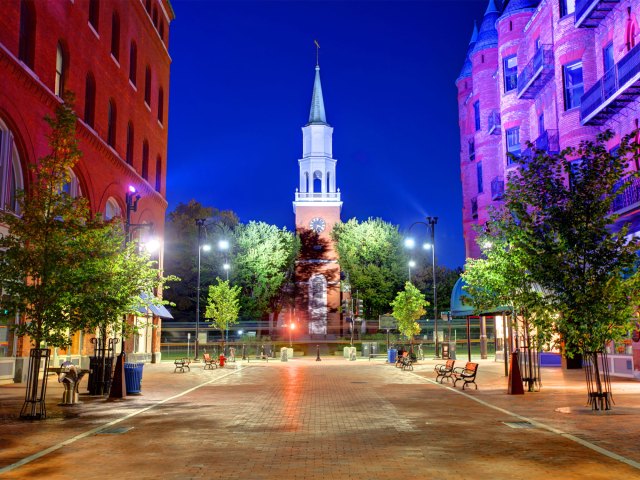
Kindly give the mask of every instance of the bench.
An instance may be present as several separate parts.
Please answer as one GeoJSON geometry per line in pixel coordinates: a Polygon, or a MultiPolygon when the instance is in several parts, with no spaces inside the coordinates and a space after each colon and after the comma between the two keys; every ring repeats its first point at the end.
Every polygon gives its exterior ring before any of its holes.
{"type": "Polygon", "coordinates": [[[404,352],[403,352],[402,356],[398,357],[395,366],[398,368],[402,368],[402,370],[413,370],[413,362],[409,354],[410,353],[406,351],[404,352]]]}
{"type": "Polygon", "coordinates": [[[381,358],[385,358],[385,360],[388,356],[388,354],[386,353],[381,353],[377,354],[371,353],[369,355],[369,361],[371,361],[371,359],[381,358]]]}
{"type": "Polygon", "coordinates": [[[204,353],[203,356],[204,365],[204,369],[211,369],[218,368],[218,360],[214,357],[212,358],[209,353],[204,353]]]}
{"type": "Polygon", "coordinates": [[[436,381],[443,383],[444,379],[451,380],[454,368],[455,360],[451,359],[448,359],[445,364],[436,364],[434,370],[436,374],[437,372],[436,381]]]}
{"type": "Polygon", "coordinates": [[[467,362],[464,368],[455,367],[452,373],[452,378],[454,378],[454,388],[458,381],[463,381],[463,385],[462,389],[464,390],[467,384],[474,384],[477,390],[477,385],[475,382],[476,374],[477,376],[478,365],[477,363],[467,362]]]}
{"type": "Polygon", "coordinates": [[[189,366],[191,362],[189,358],[180,358],[182,359],[178,359],[174,360],[175,370],[174,368],[174,373],[178,371],[182,372],[183,373],[185,372],[185,368],[190,371],[190,367],[189,366]]]}

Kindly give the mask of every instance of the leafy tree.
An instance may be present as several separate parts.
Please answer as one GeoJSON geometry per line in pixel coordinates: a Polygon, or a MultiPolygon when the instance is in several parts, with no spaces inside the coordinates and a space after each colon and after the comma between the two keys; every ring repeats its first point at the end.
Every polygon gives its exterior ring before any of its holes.
{"type": "MultiPolygon", "coordinates": [[[[175,307],[171,309],[174,318],[179,321],[193,321],[195,317],[197,284],[198,227],[196,225],[196,219],[206,219],[204,224],[209,225],[202,243],[208,243],[215,247],[210,251],[201,253],[201,285],[205,286],[213,283],[218,276],[224,275],[222,267],[224,260],[224,254],[215,248],[219,239],[223,236],[227,239],[231,238],[233,229],[238,223],[237,215],[232,210],[220,210],[214,207],[206,207],[195,200],[191,200],[186,204],[180,203],[168,216],[165,226],[165,243],[166,249],[164,267],[167,274],[175,275],[181,278],[181,282],[174,285],[165,294],[165,298],[174,303],[175,307]]],[[[202,293],[201,304],[207,299],[202,293]]],[[[206,287],[201,290],[206,292],[206,287]]]]}
{"type": "Polygon", "coordinates": [[[261,318],[270,313],[277,314],[282,306],[281,299],[281,291],[293,277],[295,262],[300,246],[299,238],[291,232],[263,222],[252,222],[241,224],[235,229],[230,260],[232,267],[232,282],[242,288],[241,307],[242,316],[252,318],[261,318]]]}
{"type": "Polygon", "coordinates": [[[216,327],[223,333],[229,326],[237,323],[240,306],[239,296],[242,288],[238,285],[231,286],[228,280],[223,281],[218,278],[216,284],[209,286],[208,297],[208,301],[205,314],[205,318],[212,319],[212,326],[216,327]]]}
{"type": "Polygon", "coordinates": [[[429,305],[424,296],[412,283],[406,281],[404,290],[397,293],[396,298],[389,304],[393,308],[392,315],[396,318],[399,332],[407,337],[410,341],[411,347],[413,344],[413,337],[421,332],[421,328],[417,321],[422,316],[426,313],[425,307],[429,305]]]}
{"type": "Polygon", "coordinates": [[[381,220],[371,218],[360,223],[357,219],[352,219],[344,223],[337,223],[331,234],[337,249],[340,267],[348,276],[352,292],[357,291],[359,296],[363,301],[366,313],[368,318],[375,318],[381,314],[388,313],[389,306],[395,295],[402,287],[407,275],[407,257],[403,247],[402,239],[397,227],[381,220]]]}

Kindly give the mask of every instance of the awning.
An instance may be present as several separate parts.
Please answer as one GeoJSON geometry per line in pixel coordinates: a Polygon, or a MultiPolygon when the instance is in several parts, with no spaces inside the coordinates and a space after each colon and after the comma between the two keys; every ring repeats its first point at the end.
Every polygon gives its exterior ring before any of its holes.
{"type": "Polygon", "coordinates": [[[156,305],[152,304],[148,301],[149,297],[146,293],[141,293],[140,297],[143,303],[137,309],[140,313],[144,315],[148,315],[150,310],[154,316],[165,319],[173,319],[173,317],[164,305],[156,305]]]}
{"type": "Polygon", "coordinates": [[[469,292],[464,288],[467,285],[461,276],[454,285],[451,295],[451,318],[458,318],[470,316],[491,315],[507,312],[512,310],[511,307],[505,306],[500,306],[484,311],[476,311],[472,304],[473,298],[469,292]]]}

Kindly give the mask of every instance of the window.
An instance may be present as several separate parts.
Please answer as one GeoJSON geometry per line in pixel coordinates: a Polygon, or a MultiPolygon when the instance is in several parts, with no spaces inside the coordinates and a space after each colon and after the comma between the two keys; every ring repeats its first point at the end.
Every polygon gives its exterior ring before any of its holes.
{"type": "Polygon", "coordinates": [[[134,135],[134,129],[133,125],[130,121],[128,124],[127,131],[126,157],[127,164],[132,165],[133,163],[134,135]]]}
{"type": "Polygon", "coordinates": [[[22,0],[20,7],[20,21],[19,44],[19,59],[23,61],[32,71],[34,67],[35,47],[35,32],[36,22],[35,9],[32,1],[28,0],[22,0]]]}
{"type": "Polygon", "coordinates": [[[475,130],[478,131],[481,129],[480,114],[480,108],[479,101],[476,101],[473,105],[474,110],[475,126],[475,130]]]}
{"type": "Polygon", "coordinates": [[[129,78],[132,84],[136,86],[137,70],[137,47],[136,43],[132,41],[130,45],[130,49],[129,72],[129,78]]]}
{"type": "Polygon", "coordinates": [[[24,189],[22,170],[19,155],[13,137],[12,133],[4,123],[0,119],[0,170],[1,174],[0,181],[0,208],[6,211],[10,211],[19,214],[19,207],[17,201],[17,191],[24,189]]]}
{"type": "Polygon", "coordinates": [[[534,42],[535,46],[535,50],[536,52],[540,50],[542,46],[541,42],[540,37],[536,37],[535,41],[534,42]]]}
{"type": "Polygon", "coordinates": [[[64,49],[59,42],[56,49],[56,67],[54,88],[54,92],[56,96],[62,97],[64,90],[64,86],[67,68],[66,64],[65,55],[64,49]]]}
{"type": "Polygon", "coordinates": [[[560,0],[560,13],[561,17],[563,17],[567,15],[572,14],[575,12],[575,0],[560,0]]]}
{"type": "Polygon", "coordinates": [[[159,30],[159,34],[163,42],[164,42],[164,23],[161,19],[160,21],[159,30]]]}
{"type": "Polygon", "coordinates": [[[151,70],[149,66],[146,67],[145,76],[145,88],[144,99],[147,105],[150,106],[151,90],[151,70]]]}
{"type": "Polygon", "coordinates": [[[157,192],[160,192],[162,183],[162,162],[160,156],[158,156],[156,162],[155,183],[155,188],[157,192]]]}
{"type": "Polygon", "coordinates": [[[89,20],[88,18],[90,24],[97,33],[99,30],[98,26],[99,22],[99,0],[89,0],[89,20]]]}
{"type": "Polygon", "coordinates": [[[545,130],[544,119],[544,113],[541,113],[538,118],[538,136],[540,137],[544,134],[545,130]]]}
{"type": "Polygon", "coordinates": [[[164,89],[160,88],[158,94],[158,104],[157,109],[158,107],[157,115],[158,121],[163,124],[164,112],[164,97],[163,90],[164,89]]]}
{"type": "Polygon", "coordinates": [[[564,79],[564,84],[565,110],[569,110],[580,106],[581,98],[584,92],[582,69],[582,62],[577,62],[563,67],[564,79]]]}
{"type": "Polygon", "coordinates": [[[480,162],[476,165],[477,180],[478,190],[478,194],[483,193],[483,180],[482,163],[480,162]]]}
{"type": "Polygon", "coordinates": [[[145,8],[148,13],[151,14],[151,0],[146,0],[145,4],[145,8]]]}
{"type": "Polygon", "coordinates": [[[82,196],[82,190],[77,176],[73,170],[69,169],[67,170],[68,180],[62,187],[62,191],[68,195],[73,198],[77,198],[82,196]]]}
{"type": "Polygon", "coordinates": [[[149,145],[147,140],[146,139],[143,143],[143,148],[142,169],[142,177],[146,180],[148,179],[148,175],[149,153],[149,145]]]}
{"type": "Polygon", "coordinates": [[[110,220],[114,218],[121,217],[121,210],[119,205],[116,200],[111,196],[107,201],[105,207],[105,214],[104,216],[105,220],[110,220]]]}
{"type": "Polygon", "coordinates": [[[473,139],[471,140],[470,140],[468,144],[469,146],[469,161],[474,161],[475,159],[475,143],[473,139]]]}
{"type": "Polygon", "coordinates": [[[118,14],[115,12],[113,12],[112,19],[111,42],[111,53],[116,60],[119,60],[120,42],[120,23],[118,14]]]}
{"type": "Polygon", "coordinates": [[[153,24],[157,29],[158,23],[158,11],[157,6],[154,5],[153,10],[153,24]]]}
{"type": "Polygon", "coordinates": [[[96,93],[95,80],[92,74],[88,73],[86,78],[85,87],[85,102],[84,119],[85,123],[93,128],[94,127],[95,113],[95,103],[96,93]]]}
{"type": "Polygon", "coordinates": [[[515,90],[517,87],[517,56],[513,55],[503,60],[504,72],[504,85],[505,93],[515,90]]]}
{"type": "Polygon", "coordinates": [[[519,158],[521,153],[521,149],[519,135],[519,127],[515,127],[507,130],[506,131],[507,153],[509,154],[507,160],[508,165],[515,163],[515,162],[511,155],[517,158],[519,158]]]}
{"type": "Polygon", "coordinates": [[[608,43],[603,49],[603,65],[605,74],[611,70],[614,66],[614,57],[613,42],[608,43]]]}
{"type": "Polygon", "coordinates": [[[108,108],[108,123],[107,138],[107,142],[111,147],[115,148],[116,142],[116,132],[117,112],[114,100],[110,98],[108,108]]]}

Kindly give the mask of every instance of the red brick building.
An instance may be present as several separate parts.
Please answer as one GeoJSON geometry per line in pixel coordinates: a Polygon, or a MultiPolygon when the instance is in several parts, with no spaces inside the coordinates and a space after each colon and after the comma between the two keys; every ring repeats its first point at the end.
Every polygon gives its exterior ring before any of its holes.
{"type": "MultiPolygon", "coordinates": [[[[77,129],[82,158],[72,173],[70,192],[86,197],[93,213],[102,212],[108,218],[126,213],[125,195],[129,185],[134,186],[141,196],[137,211],[132,214],[132,224],[153,223],[154,234],[162,237],[166,207],[165,184],[167,159],[168,99],[171,58],[168,52],[169,27],[174,14],[169,0],[3,0],[0,5],[0,161],[2,176],[0,180],[0,209],[15,210],[15,191],[21,189],[28,191],[32,180],[27,166],[47,154],[47,125],[43,119],[55,111],[63,91],[68,90],[76,95],[77,129]]],[[[13,338],[6,326],[0,328],[0,380],[20,376],[20,359],[27,356],[30,346],[27,340],[13,338]]],[[[142,360],[159,359],[159,329],[149,328],[127,344],[127,350],[142,360]]],[[[77,332],[71,349],[63,354],[79,361],[93,352],[87,336],[77,332]]],[[[139,230],[140,235],[147,235],[149,228],[139,230]]],[[[153,315],[153,323],[159,325],[161,320],[153,315]]],[[[162,249],[158,259],[162,265],[162,249]]]]}

